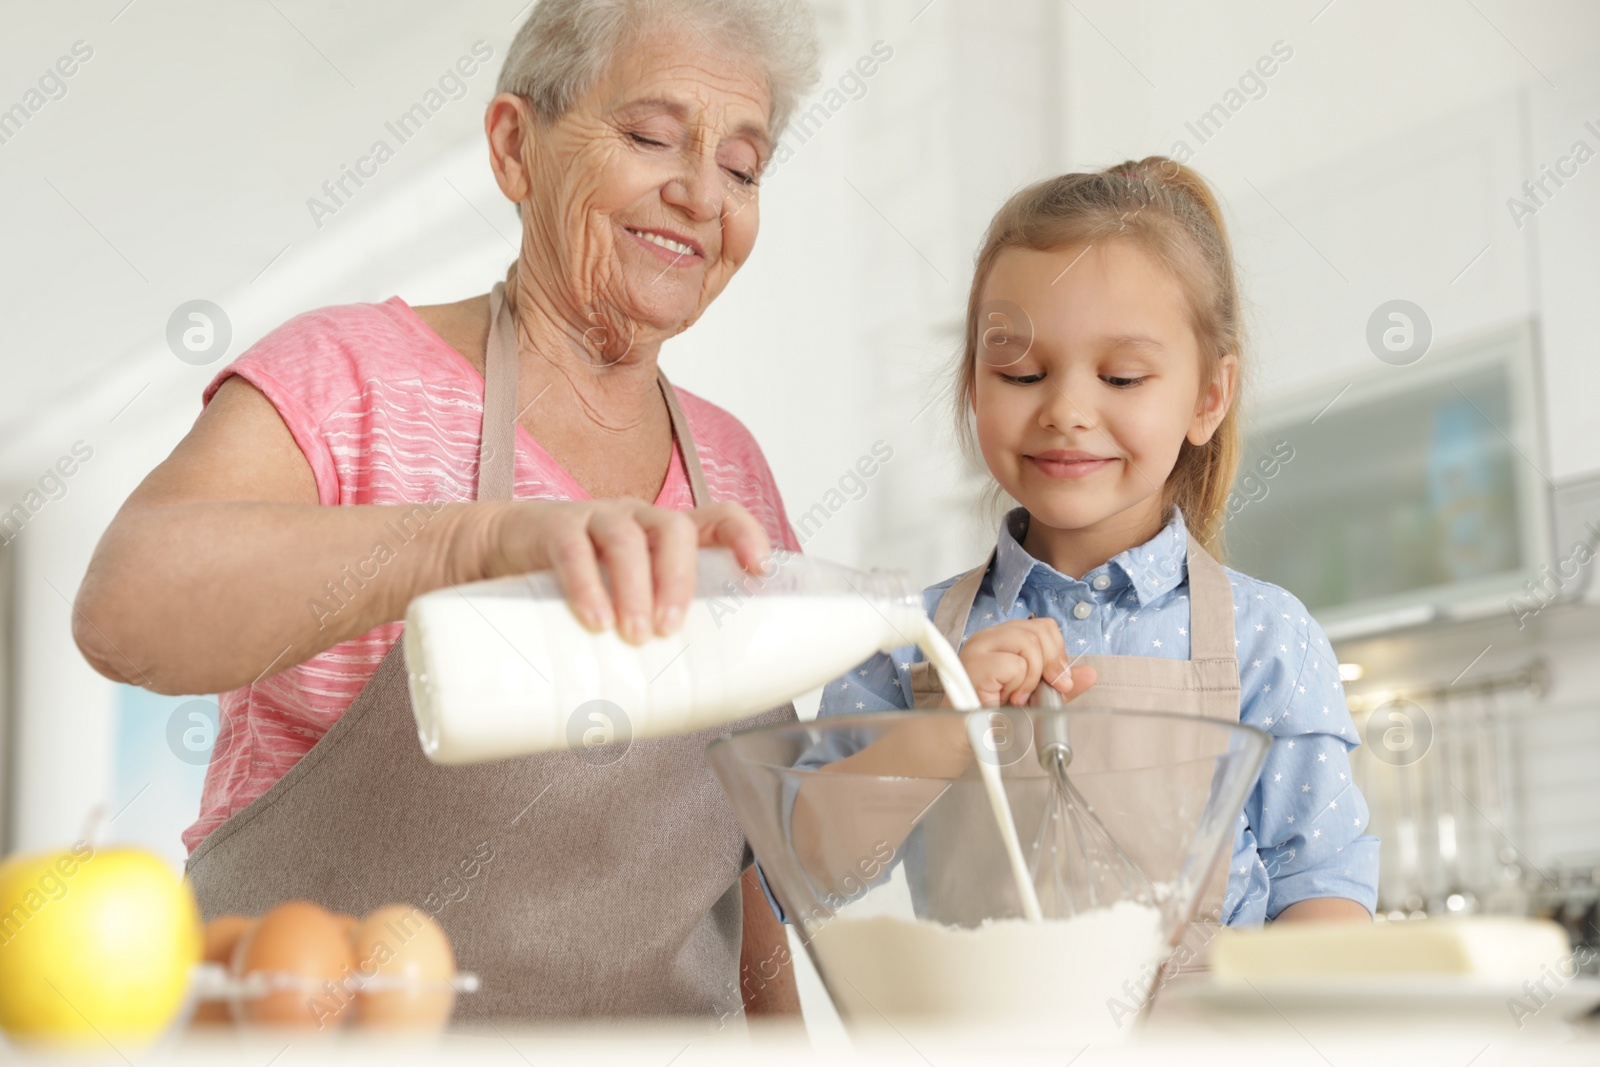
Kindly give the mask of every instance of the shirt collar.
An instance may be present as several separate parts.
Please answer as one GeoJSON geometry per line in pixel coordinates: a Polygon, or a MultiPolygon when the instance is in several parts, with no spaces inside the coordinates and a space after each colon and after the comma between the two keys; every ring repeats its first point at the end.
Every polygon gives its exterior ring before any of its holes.
{"type": "Polygon", "coordinates": [[[1188,534],[1181,512],[1174,507],[1171,520],[1148,542],[1125,551],[1078,579],[1064,575],[1029,554],[1022,546],[1030,518],[1025,508],[1018,507],[1007,514],[1000,524],[994,568],[991,579],[998,607],[1003,614],[1009,614],[1028,580],[1067,587],[1090,583],[1101,574],[1107,575],[1112,583],[1104,592],[1114,592],[1124,583],[1130,584],[1141,606],[1169,593],[1186,579],[1188,534]]]}

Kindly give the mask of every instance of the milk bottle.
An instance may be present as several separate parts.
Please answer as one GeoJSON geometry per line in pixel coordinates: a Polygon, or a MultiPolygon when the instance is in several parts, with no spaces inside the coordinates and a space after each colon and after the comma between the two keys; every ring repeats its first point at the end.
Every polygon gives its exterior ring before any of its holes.
{"type": "Polygon", "coordinates": [[[920,642],[927,624],[920,594],[904,576],[862,573],[790,552],[776,552],[763,574],[746,572],[727,549],[703,549],[697,559],[695,595],[678,632],[631,646],[612,629],[592,633],[571,613],[552,571],[507,577],[429,592],[411,601],[404,637],[412,699],[423,749],[437,763],[461,764],[621,740],[691,732],[763,712],[846,672],[875,652],[920,642]]]}

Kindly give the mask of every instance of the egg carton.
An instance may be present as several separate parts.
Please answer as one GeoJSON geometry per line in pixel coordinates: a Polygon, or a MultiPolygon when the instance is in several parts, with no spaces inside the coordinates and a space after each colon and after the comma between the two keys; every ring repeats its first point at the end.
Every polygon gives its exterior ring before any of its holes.
{"type": "Polygon", "coordinates": [[[235,976],[224,964],[204,963],[196,966],[191,973],[191,988],[196,1000],[250,1000],[285,991],[322,996],[330,987],[348,993],[390,991],[425,992],[453,990],[457,993],[472,993],[480,988],[479,976],[470,972],[460,972],[446,979],[423,980],[396,974],[376,974],[368,976],[357,973],[347,974],[337,981],[313,978],[286,972],[255,971],[243,976],[235,976]]]}

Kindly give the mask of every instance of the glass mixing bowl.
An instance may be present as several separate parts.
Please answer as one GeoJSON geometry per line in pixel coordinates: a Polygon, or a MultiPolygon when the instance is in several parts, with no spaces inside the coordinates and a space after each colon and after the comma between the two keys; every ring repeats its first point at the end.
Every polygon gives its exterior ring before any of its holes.
{"type": "Polygon", "coordinates": [[[1243,806],[1271,741],[1261,730],[1195,716],[1137,711],[986,709],[974,735],[964,713],[947,710],[867,714],[753,729],[714,741],[707,756],[758,859],[769,887],[799,935],[845,1022],[853,1031],[973,1028],[1073,1047],[1120,1037],[1148,1003],[1162,964],[1179,942],[1207,886],[1220,882],[1243,806]],[[994,765],[1043,919],[1030,922],[978,760],[994,765]],[[1051,770],[1051,755],[1064,741],[1071,751],[1064,778],[1051,770]]]}

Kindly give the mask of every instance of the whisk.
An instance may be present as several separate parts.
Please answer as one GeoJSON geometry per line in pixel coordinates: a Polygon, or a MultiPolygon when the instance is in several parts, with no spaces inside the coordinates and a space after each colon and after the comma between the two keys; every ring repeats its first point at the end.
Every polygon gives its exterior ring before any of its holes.
{"type": "MultiPolygon", "coordinates": [[[[1032,876],[1039,891],[1041,910],[1055,917],[1068,917],[1124,899],[1142,899],[1150,881],[1107,829],[1067,773],[1074,755],[1068,738],[1068,715],[1046,714],[1037,717],[1039,760],[1051,779],[1050,797],[1034,843],[1032,876]],[[1049,864],[1045,878],[1040,878],[1039,866],[1049,864]]],[[[1046,712],[1066,706],[1058,691],[1045,682],[1036,688],[1030,703],[1046,712]]]]}

